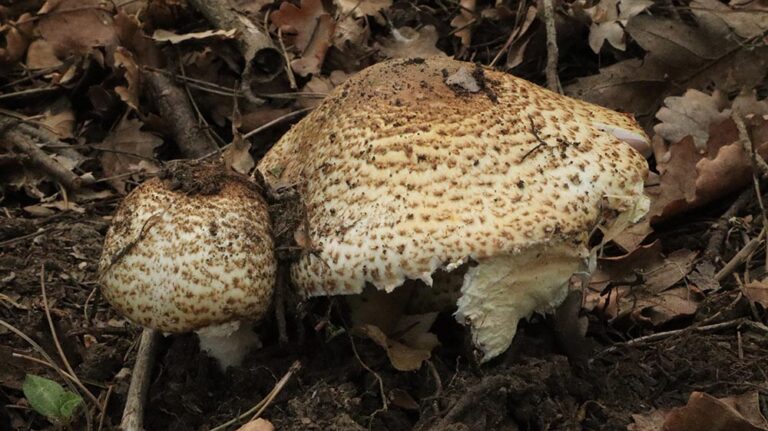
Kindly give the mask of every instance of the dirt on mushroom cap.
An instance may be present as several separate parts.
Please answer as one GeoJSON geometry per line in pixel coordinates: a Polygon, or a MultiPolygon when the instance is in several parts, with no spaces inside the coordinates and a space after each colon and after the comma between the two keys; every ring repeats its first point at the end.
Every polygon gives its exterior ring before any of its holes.
{"type": "Polygon", "coordinates": [[[556,94],[507,74],[489,70],[483,76],[484,91],[458,93],[444,82],[447,77],[472,64],[443,58],[392,60],[368,68],[338,87],[316,110],[287,133],[257,167],[270,187],[296,183],[305,205],[309,239],[313,249],[292,266],[293,280],[307,296],[359,293],[366,282],[390,291],[407,279],[420,279],[431,285],[431,274],[439,267],[453,268],[468,259],[481,259],[538,245],[570,243],[583,246],[589,231],[601,220],[608,224],[619,213],[643,214],[642,186],[648,167],[643,157],[618,137],[646,136],[630,116],[556,94]]]}
{"type": "Polygon", "coordinates": [[[234,174],[226,173],[213,175],[220,180],[214,189],[206,190],[204,178],[221,167],[202,167],[197,172],[180,175],[188,180],[182,184],[172,181],[179,175],[171,175],[169,180],[152,179],[144,183],[126,197],[117,212],[106,238],[99,268],[102,291],[111,304],[123,314],[140,325],[168,332],[185,332],[240,319],[258,319],[265,314],[270,304],[276,270],[276,266],[266,204],[261,196],[248,180],[234,174]],[[201,180],[200,189],[194,185],[194,178],[201,180]]]}

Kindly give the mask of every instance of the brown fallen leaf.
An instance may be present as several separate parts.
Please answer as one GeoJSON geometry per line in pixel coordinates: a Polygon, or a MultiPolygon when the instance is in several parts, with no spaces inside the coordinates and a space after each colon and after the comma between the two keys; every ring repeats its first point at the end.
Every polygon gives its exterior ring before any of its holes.
{"type": "Polygon", "coordinates": [[[598,261],[598,267],[591,279],[585,294],[584,309],[593,310],[608,319],[627,317],[637,323],[658,326],[678,318],[690,316],[697,312],[699,296],[685,287],[671,288],[685,278],[692,270],[697,253],[687,249],[678,250],[666,256],[662,254],[661,243],[657,241],[649,245],[639,247],[629,254],[614,258],[603,258],[598,261]],[[609,283],[615,286],[604,292],[609,283]]]}
{"type": "Polygon", "coordinates": [[[243,139],[242,135],[235,130],[232,143],[225,149],[222,155],[222,158],[226,166],[230,169],[242,174],[249,174],[255,165],[255,162],[249,151],[251,147],[251,143],[243,139]]]}
{"type": "Polygon", "coordinates": [[[291,61],[291,67],[298,75],[305,76],[319,72],[328,48],[332,45],[336,23],[332,16],[325,11],[321,0],[302,0],[299,7],[287,2],[282,2],[279,9],[270,15],[271,22],[281,31],[283,36],[292,44],[292,52],[297,53],[299,58],[291,61]]]}
{"type": "Polygon", "coordinates": [[[741,395],[719,399],[702,392],[692,392],[686,406],[676,408],[669,410],[654,410],[645,414],[632,414],[634,423],[628,426],[628,431],[768,431],[768,420],[760,413],[759,394],[756,390],[741,395]]]}
{"type": "Polygon", "coordinates": [[[744,292],[748,299],[753,302],[760,304],[763,308],[768,309],[768,278],[760,281],[754,281],[747,283],[744,287],[744,292]]]}
{"type": "Polygon", "coordinates": [[[282,30],[284,36],[289,38],[297,52],[302,52],[307,49],[313,37],[315,30],[317,20],[324,15],[328,15],[323,6],[321,0],[302,0],[298,7],[289,2],[281,2],[279,9],[271,14],[270,17],[271,23],[282,30]]]}
{"type": "Polygon", "coordinates": [[[63,64],[55,55],[52,45],[44,39],[37,39],[29,45],[27,51],[26,64],[28,68],[35,70],[55,68],[60,66],[63,64]]]}
{"type": "Polygon", "coordinates": [[[302,53],[300,58],[291,61],[291,67],[293,71],[301,76],[306,76],[320,72],[326,54],[332,43],[333,37],[335,30],[335,20],[328,14],[323,14],[317,20],[314,34],[310,43],[302,53]]]}
{"type": "Polygon", "coordinates": [[[124,117],[115,129],[104,140],[101,144],[93,147],[102,151],[99,158],[101,162],[105,177],[110,178],[109,183],[120,193],[126,193],[125,183],[130,177],[130,175],[123,177],[121,175],[133,172],[156,172],[160,168],[155,161],[154,154],[154,149],[163,143],[162,139],[155,135],[141,130],[143,124],[140,120],[124,117]]]}
{"type": "MultiPolygon", "coordinates": [[[[657,194],[653,197],[649,216],[653,222],[663,220],[709,203],[743,188],[752,178],[752,169],[749,155],[745,154],[735,123],[730,118],[709,126],[709,137],[704,150],[697,148],[692,137],[687,137],[676,143],[669,145],[665,145],[655,138],[654,151],[656,155],[661,182],[657,194]]],[[[762,157],[768,156],[768,119],[752,115],[749,129],[753,146],[762,157]]]]}
{"type": "Polygon", "coordinates": [[[654,3],[650,0],[602,0],[594,6],[583,11],[591,18],[592,23],[590,27],[589,40],[590,47],[595,53],[599,53],[605,41],[609,42],[613,47],[623,51],[626,49],[625,31],[624,29],[629,19],[639,14],[654,3]]]}
{"type": "Polygon", "coordinates": [[[414,371],[419,369],[425,361],[429,359],[431,355],[431,349],[412,347],[390,338],[380,329],[373,325],[363,325],[357,328],[357,331],[369,338],[385,350],[392,366],[399,371],[414,371]]]}
{"type": "Polygon", "coordinates": [[[768,46],[739,43],[732,35],[733,31],[721,20],[712,20],[698,8],[694,10],[695,22],[685,22],[681,20],[641,14],[630,18],[625,28],[631,37],[647,52],[643,59],[628,59],[601,69],[599,74],[581,78],[565,88],[567,94],[624,112],[633,112],[645,127],[651,126],[653,116],[665,97],[676,95],[687,89],[707,89],[713,86],[727,93],[739,91],[743,88],[753,88],[763,80],[768,64],[768,46]]]}
{"type": "Polygon", "coordinates": [[[726,5],[716,0],[693,0],[690,4],[691,8],[698,17],[713,20],[720,20],[731,29],[737,35],[742,38],[747,39],[762,36],[768,29],[768,19],[765,15],[765,10],[759,11],[759,2],[753,2],[740,8],[730,5],[726,5]]]}
{"type": "Polygon", "coordinates": [[[409,393],[404,390],[397,388],[395,388],[389,391],[388,397],[391,403],[396,406],[406,410],[419,411],[419,405],[413,398],[409,393]]]}
{"type": "Polygon", "coordinates": [[[269,421],[265,419],[261,418],[257,418],[241,426],[237,431],[274,431],[275,429],[274,425],[269,421]]]}
{"type": "Polygon", "coordinates": [[[712,124],[720,123],[730,117],[730,112],[727,108],[729,104],[726,96],[718,91],[708,94],[691,88],[679,97],[667,97],[664,102],[666,106],[662,107],[656,114],[656,118],[662,121],[654,127],[654,131],[668,141],[673,142],[678,142],[691,135],[697,148],[705,148],[709,138],[709,129],[712,124]]]}
{"type": "Polygon", "coordinates": [[[460,9],[459,14],[454,17],[450,22],[451,27],[455,29],[455,35],[460,39],[462,50],[466,50],[471,45],[472,37],[472,23],[475,19],[475,13],[477,1],[475,0],[460,0],[459,5],[460,9]]]}
{"type": "Polygon", "coordinates": [[[0,25],[0,35],[4,41],[4,46],[0,46],[0,64],[11,64],[20,60],[23,56],[33,38],[33,21],[30,14],[24,13],[16,22],[5,25],[0,25]]]}
{"type": "Polygon", "coordinates": [[[43,38],[51,44],[55,53],[59,58],[63,59],[70,55],[88,55],[94,47],[115,47],[118,41],[112,15],[105,10],[105,6],[98,0],[48,0],[38,12],[38,23],[37,28],[43,38]]]}
{"type": "Polygon", "coordinates": [[[124,48],[118,47],[114,55],[114,64],[115,68],[124,72],[124,77],[127,83],[125,86],[120,85],[115,87],[115,93],[130,107],[135,111],[139,111],[140,83],[141,74],[138,66],[135,61],[132,53],[124,48]]]}

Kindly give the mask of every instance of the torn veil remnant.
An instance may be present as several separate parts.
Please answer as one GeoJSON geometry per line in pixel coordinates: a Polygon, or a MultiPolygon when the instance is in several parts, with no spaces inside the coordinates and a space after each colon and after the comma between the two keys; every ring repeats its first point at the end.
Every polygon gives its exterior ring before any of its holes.
{"type": "Polygon", "coordinates": [[[199,332],[201,347],[218,360],[223,367],[238,364],[250,348],[260,342],[248,323],[263,317],[269,308],[276,274],[276,267],[267,208],[259,190],[247,179],[235,173],[225,171],[222,165],[205,163],[176,169],[167,179],[154,178],[139,186],[124,199],[115,216],[106,237],[99,265],[100,282],[104,296],[118,311],[137,324],[168,333],[199,332]]]}
{"type": "Polygon", "coordinates": [[[306,296],[356,294],[368,283],[389,292],[411,278],[430,285],[436,269],[453,270],[469,260],[474,262],[463,279],[456,318],[471,326],[475,345],[485,361],[499,354],[510,345],[519,320],[558,305],[566,295],[569,276],[588,269],[590,233],[600,227],[604,242],[646,214],[649,202],[643,193],[643,181],[649,169],[644,158],[624,140],[649,142],[644,133],[631,116],[557,94],[515,77],[489,69],[472,75],[482,91],[466,91],[468,74],[474,65],[445,58],[391,60],[370,67],[336,88],[317,109],[290,130],[257,166],[270,188],[296,183],[306,211],[306,235],[314,250],[301,256],[290,269],[294,283],[306,296]],[[461,76],[463,89],[446,82],[447,78],[461,76]]]}

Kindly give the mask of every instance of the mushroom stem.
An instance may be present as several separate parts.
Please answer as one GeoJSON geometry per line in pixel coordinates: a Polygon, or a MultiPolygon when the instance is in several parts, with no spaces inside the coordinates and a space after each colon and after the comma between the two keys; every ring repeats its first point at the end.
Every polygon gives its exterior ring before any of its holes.
{"type": "Polygon", "coordinates": [[[159,338],[158,331],[151,329],[144,329],[141,335],[139,346],[125,405],[121,422],[120,429],[124,431],[144,431],[143,425],[144,408],[148,390],[157,346],[159,338]]]}
{"type": "Polygon", "coordinates": [[[467,272],[461,289],[462,295],[458,301],[458,309],[455,315],[458,322],[471,324],[473,343],[478,349],[479,361],[484,362],[505,351],[513,340],[519,319],[529,317],[535,312],[548,312],[561,303],[567,294],[568,281],[572,274],[585,270],[587,258],[590,254],[586,248],[563,243],[552,246],[539,246],[537,250],[528,249],[521,253],[507,254],[479,260],[478,265],[467,272]]]}
{"type": "Polygon", "coordinates": [[[216,359],[223,370],[231,366],[237,366],[241,364],[246,354],[252,350],[261,347],[261,343],[257,334],[253,331],[252,322],[244,321],[235,321],[231,322],[207,327],[196,331],[200,342],[200,348],[212,357],[216,359]]]}

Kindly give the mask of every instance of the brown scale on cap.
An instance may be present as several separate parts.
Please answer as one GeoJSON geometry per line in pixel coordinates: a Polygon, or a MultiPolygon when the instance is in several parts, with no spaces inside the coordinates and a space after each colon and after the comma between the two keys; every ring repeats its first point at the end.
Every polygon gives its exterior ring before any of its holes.
{"type": "MultiPolygon", "coordinates": [[[[367,282],[388,292],[409,279],[420,279],[431,285],[431,275],[439,268],[454,269],[469,258],[481,264],[466,276],[457,315],[482,333],[478,320],[492,320],[493,310],[481,309],[475,294],[504,296],[505,289],[493,292],[474,287],[484,276],[483,261],[497,270],[519,264],[532,265],[529,251],[563,265],[545,270],[552,274],[549,291],[516,312],[523,315],[555,305],[564,294],[561,287],[571,273],[581,270],[589,233],[598,223],[615,233],[647,211],[647,200],[642,193],[648,163],[628,143],[647,143],[647,136],[630,116],[550,92],[524,80],[491,69],[478,73],[475,65],[444,58],[392,60],[369,67],[334,90],[318,108],[288,132],[257,166],[270,188],[296,183],[306,210],[308,237],[314,252],[304,254],[292,267],[292,279],[307,296],[360,293],[367,282]],[[457,85],[457,76],[476,81],[457,85]]],[[[480,335],[475,341],[488,358],[509,343],[480,335]]],[[[532,278],[526,275],[508,286],[532,278]]]]}
{"type": "Polygon", "coordinates": [[[265,314],[270,304],[276,269],[267,207],[259,191],[246,178],[223,171],[220,165],[205,165],[177,170],[171,177],[163,180],[156,178],[145,182],[124,199],[107,234],[99,267],[103,294],[114,307],[137,324],[166,332],[187,332],[242,319],[257,320],[265,314]]]}

